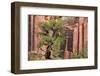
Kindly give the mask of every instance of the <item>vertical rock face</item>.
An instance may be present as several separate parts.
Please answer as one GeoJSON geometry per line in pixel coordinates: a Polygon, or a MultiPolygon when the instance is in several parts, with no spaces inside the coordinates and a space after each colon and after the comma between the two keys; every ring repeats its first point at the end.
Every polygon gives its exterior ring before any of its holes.
{"type": "Polygon", "coordinates": [[[28,33],[28,37],[29,35],[28,40],[29,49],[27,50],[32,51],[37,51],[38,50],[37,46],[40,40],[40,36],[38,35],[39,34],[37,33],[41,31],[39,27],[39,23],[43,21],[44,21],[44,16],[37,16],[29,15],[29,22],[28,27],[29,25],[28,30],[29,30],[28,33]]]}
{"type": "Polygon", "coordinates": [[[78,39],[78,28],[79,24],[77,23],[74,25],[77,27],[74,28],[73,37],[73,51],[78,51],[79,42],[78,41],[79,37],[78,39]]]}
{"type": "Polygon", "coordinates": [[[79,21],[79,50],[81,50],[87,46],[87,41],[88,37],[87,39],[88,33],[88,18],[86,17],[82,17],[84,18],[80,18],[79,21]]]}
{"type": "Polygon", "coordinates": [[[43,21],[44,21],[44,16],[33,16],[35,17],[34,28],[34,38],[33,36],[34,40],[34,50],[37,51],[38,51],[38,50],[37,46],[40,40],[40,37],[38,33],[41,32],[40,28],[39,27],[39,23],[43,21]]]}
{"type": "Polygon", "coordinates": [[[33,44],[34,42],[33,37],[34,33],[33,35],[34,30],[33,32],[34,26],[33,27],[34,23],[34,16],[29,15],[28,18],[29,16],[28,20],[29,18],[29,22],[28,27],[29,25],[28,30],[29,30],[28,33],[28,50],[31,51],[33,50],[33,44]]]}
{"type": "Polygon", "coordinates": [[[83,29],[82,30],[83,24],[83,17],[80,17],[79,20],[79,50],[83,49],[82,48],[83,41],[82,38],[83,37],[82,33],[83,29]]]}
{"type": "Polygon", "coordinates": [[[84,47],[88,46],[87,45],[88,35],[88,18],[85,18],[84,21],[84,47]]]}
{"type": "Polygon", "coordinates": [[[83,17],[80,17],[79,20],[79,22],[74,29],[73,40],[73,52],[74,50],[81,51],[85,46],[86,48],[87,41],[87,37],[88,31],[87,26],[88,22],[88,18],[86,17],[87,18],[83,17]],[[79,27],[79,31],[78,29],[79,27]],[[79,32],[79,33],[78,34],[78,32],[79,32]]]}

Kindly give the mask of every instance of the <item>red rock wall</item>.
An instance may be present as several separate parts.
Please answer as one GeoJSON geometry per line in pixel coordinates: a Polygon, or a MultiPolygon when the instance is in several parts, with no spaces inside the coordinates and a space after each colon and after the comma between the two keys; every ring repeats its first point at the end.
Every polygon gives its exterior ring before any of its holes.
{"type": "Polygon", "coordinates": [[[40,37],[38,33],[41,32],[40,28],[39,27],[39,23],[43,21],[44,21],[44,16],[33,16],[35,17],[34,30],[34,50],[37,51],[38,51],[38,50],[37,46],[40,40],[40,37]]]}
{"type": "MultiPolygon", "coordinates": [[[[78,51],[83,49],[81,48],[84,48],[86,46],[87,42],[88,28],[88,18],[80,17],[79,16],[79,20],[75,25],[74,23],[75,27],[73,29],[73,51],[75,51],[80,52],[78,51]]],[[[38,34],[38,32],[42,32],[41,31],[39,27],[39,23],[46,20],[57,17],[55,16],[56,17],[50,16],[34,16],[30,15],[29,18],[29,50],[34,51],[35,50],[36,51],[40,50],[37,48],[37,46],[41,38],[40,37],[38,34]]],[[[64,53],[64,58],[66,59],[70,58],[71,54],[72,53],[67,50],[68,47],[66,47],[64,53]]],[[[67,44],[67,41],[66,42],[67,44]]]]}
{"type": "Polygon", "coordinates": [[[87,26],[88,28],[88,21],[87,20],[89,19],[82,17],[80,17],[79,20],[79,24],[76,25],[78,26],[74,28],[73,41],[73,51],[76,50],[79,52],[79,49],[81,51],[86,45],[87,44],[87,40],[88,30],[87,26]],[[79,32],[79,34],[78,34],[78,30],[79,32]],[[78,39],[78,35],[79,35],[79,37],[78,39]],[[79,30],[78,29],[79,27],[79,30]],[[79,43],[78,41],[79,40],[79,43]],[[79,47],[79,48],[78,49],[78,47],[79,47]]]}

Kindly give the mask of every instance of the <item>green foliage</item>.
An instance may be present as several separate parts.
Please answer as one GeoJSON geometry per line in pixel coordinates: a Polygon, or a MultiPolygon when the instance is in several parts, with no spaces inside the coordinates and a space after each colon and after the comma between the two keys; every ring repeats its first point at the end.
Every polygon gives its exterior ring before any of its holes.
{"type": "Polygon", "coordinates": [[[76,52],[78,51],[74,51],[71,56],[71,58],[77,59],[78,58],[87,58],[88,57],[88,53],[87,48],[83,48],[83,49],[79,51],[79,53],[76,52]]]}
{"type": "Polygon", "coordinates": [[[40,48],[44,45],[46,44],[50,47],[46,50],[49,51],[51,52],[51,57],[52,59],[56,59],[59,58],[60,54],[61,49],[60,51],[61,44],[62,45],[65,41],[65,35],[66,37],[65,32],[63,25],[63,20],[59,18],[57,19],[53,19],[43,22],[41,22],[39,26],[41,27],[39,28],[43,31],[38,33],[40,35],[41,39],[40,43],[38,44],[38,48],[40,48]]]}
{"type": "Polygon", "coordinates": [[[80,54],[79,54],[75,51],[74,51],[71,56],[71,58],[75,59],[80,58],[81,58],[80,54]]]}

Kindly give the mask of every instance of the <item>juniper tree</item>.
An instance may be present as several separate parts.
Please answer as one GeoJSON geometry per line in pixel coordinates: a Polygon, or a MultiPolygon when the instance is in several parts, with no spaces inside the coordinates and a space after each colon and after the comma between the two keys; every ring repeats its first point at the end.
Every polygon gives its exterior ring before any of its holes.
{"type": "Polygon", "coordinates": [[[63,20],[60,18],[56,18],[58,19],[53,19],[45,21],[40,23],[39,26],[41,30],[41,32],[37,33],[40,35],[41,39],[38,45],[38,48],[40,48],[44,45],[48,45],[47,49],[46,50],[46,54],[45,55],[46,59],[59,59],[61,51],[61,45],[63,45],[65,41],[66,37],[65,39],[66,35],[65,37],[65,31],[63,25],[63,20]]]}

